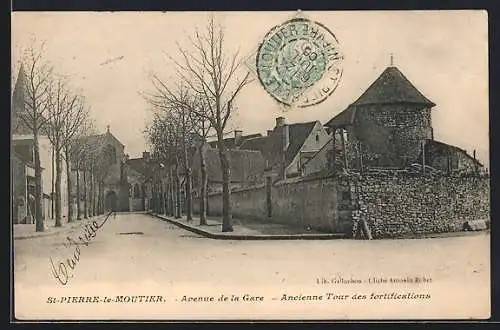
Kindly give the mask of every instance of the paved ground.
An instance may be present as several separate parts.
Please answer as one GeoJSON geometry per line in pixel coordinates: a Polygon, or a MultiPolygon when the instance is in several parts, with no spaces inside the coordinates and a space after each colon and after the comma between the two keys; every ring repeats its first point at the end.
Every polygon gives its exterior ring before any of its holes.
{"type": "Polygon", "coordinates": [[[207,239],[155,218],[142,214],[120,214],[111,218],[98,230],[88,246],[79,244],[80,256],[73,270],[67,267],[69,277],[67,285],[61,285],[53,275],[50,257],[56,265],[75,254],[75,246],[63,247],[67,235],[76,240],[83,235],[81,228],[57,235],[14,241],[15,308],[17,316],[24,318],[153,318],[158,319],[257,318],[371,318],[382,315],[387,318],[415,317],[422,313],[428,318],[444,317],[487,317],[489,312],[490,269],[489,264],[489,235],[425,239],[360,241],[355,240],[303,241],[232,241],[207,239]],[[387,301],[378,303],[378,307],[350,301],[342,304],[282,303],[278,301],[219,306],[200,303],[176,303],[185,295],[249,294],[281,299],[282,294],[366,293],[401,292],[431,292],[432,300],[418,304],[414,301],[403,304],[387,301]],[[163,304],[48,304],[49,297],[77,296],[160,295],[168,301],[163,304]],[[433,282],[425,284],[366,284],[368,278],[412,278],[417,277],[431,278],[433,282]],[[363,284],[317,284],[318,278],[362,279],[363,284]]]}
{"type": "MultiPolygon", "coordinates": [[[[13,224],[13,235],[14,239],[24,239],[37,237],[44,236],[50,236],[73,229],[76,227],[80,227],[82,221],[87,221],[84,219],[77,220],[75,219],[69,223],[67,221],[65,217],[62,221],[62,226],[58,227],[55,226],[55,219],[46,219],[44,222],[44,232],[36,232],[36,226],[34,223],[30,224],[13,224]]],[[[99,215],[94,218],[99,219],[104,215],[99,215]]]]}

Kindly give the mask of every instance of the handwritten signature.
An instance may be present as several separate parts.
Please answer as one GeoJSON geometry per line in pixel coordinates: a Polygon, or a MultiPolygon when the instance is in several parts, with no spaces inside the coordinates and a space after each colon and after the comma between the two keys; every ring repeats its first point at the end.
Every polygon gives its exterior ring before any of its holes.
{"type": "Polygon", "coordinates": [[[76,240],[68,236],[66,238],[67,242],[62,244],[67,248],[74,246],[73,255],[62,261],[57,262],[58,266],[57,269],[51,256],[50,260],[53,276],[57,279],[60,284],[65,285],[68,283],[69,278],[73,277],[72,271],[74,271],[80,259],[81,252],[80,245],[88,246],[90,241],[95,237],[97,232],[108,220],[113,212],[110,212],[101,224],[94,220],[83,227],[83,233],[76,240]]]}

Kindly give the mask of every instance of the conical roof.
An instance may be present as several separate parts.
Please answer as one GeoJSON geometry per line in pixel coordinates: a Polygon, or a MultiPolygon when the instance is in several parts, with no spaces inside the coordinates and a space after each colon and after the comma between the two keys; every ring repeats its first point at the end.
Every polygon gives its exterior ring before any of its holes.
{"type": "Polygon", "coordinates": [[[353,106],[376,104],[407,103],[420,104],[432,107],[436,105],[424,96],[404,75],[396,66],[389,66],[384,71],[368,88],[352,105],[353,106]]]}
{"type": "Polygon", "coordinates": [[[342,127],[353,123],[359,106],[381,104],[399,104],[403,103],[420,105],[430,107],[436,106],[435,104],[424,96],[404,75],[396,66],[391,66],[386,68],[382,74],[377,78],[359,98],[325,124],[325,126],[336,127],[342,127]]]}

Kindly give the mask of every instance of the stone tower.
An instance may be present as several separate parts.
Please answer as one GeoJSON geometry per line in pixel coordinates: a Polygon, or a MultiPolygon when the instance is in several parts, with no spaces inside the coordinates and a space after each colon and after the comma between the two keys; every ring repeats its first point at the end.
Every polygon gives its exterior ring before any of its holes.
{"type": "Polygon", "coordinates": [[[433,132],[431,120],[431,109],[436,105],[424,96],[404,75],[396,66],[389,66],[382,73],[359,98],[326,124],[337,135],[336,142],[343,139],[346,154],[345,158],[349,167],[356,167],[359,162],[359,158],[363,158],[363,165],[386,167],[403,167],[415,161],[420,153],[422,141],[433,138],[433,132]]]}

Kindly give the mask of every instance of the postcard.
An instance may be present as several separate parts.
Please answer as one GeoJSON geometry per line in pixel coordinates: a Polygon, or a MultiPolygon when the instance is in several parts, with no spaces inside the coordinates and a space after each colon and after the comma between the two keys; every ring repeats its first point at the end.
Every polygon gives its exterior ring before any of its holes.
{"type": "Polygon", "coordinates": [[[488,42],[488,13],[480,10],[404,11],[299,11],[267,12],[12,12],[11,193],[14,315],[17,321],[155,320],[159,321],[202,320],[385,320],[488,319],[490,315],[490,212],[488,42]]]}

